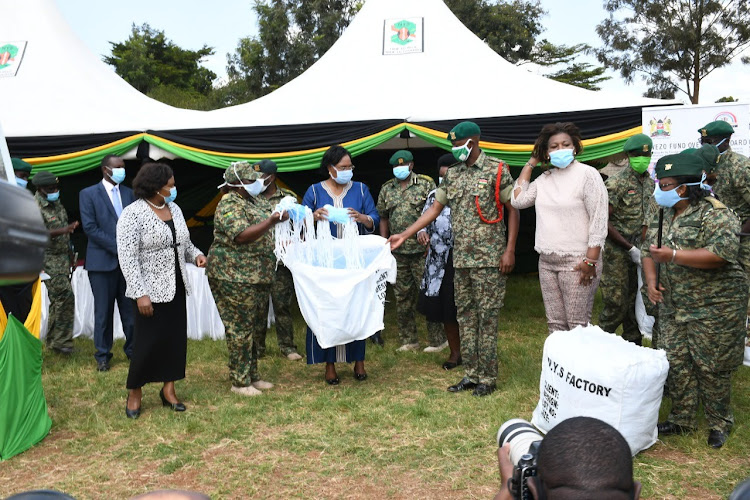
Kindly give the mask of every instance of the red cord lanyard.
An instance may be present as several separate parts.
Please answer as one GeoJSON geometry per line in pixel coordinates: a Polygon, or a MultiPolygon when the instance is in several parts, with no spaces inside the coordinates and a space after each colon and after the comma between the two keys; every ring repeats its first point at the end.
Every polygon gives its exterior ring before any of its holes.
{"type": "Polygon", "coordinates": [[[498,212],[498,217],[493,220],[489,220],[483,216],[479,202],[479,195],[475,195],[475,203],[477,211],[481,221],[487,224],[495,224],[503,220],[504,212],[504,207],[500,200],[500,189],[502,169],[504,164],[501,162],[498,167],[495,185],[495,202],[498,212]]]}

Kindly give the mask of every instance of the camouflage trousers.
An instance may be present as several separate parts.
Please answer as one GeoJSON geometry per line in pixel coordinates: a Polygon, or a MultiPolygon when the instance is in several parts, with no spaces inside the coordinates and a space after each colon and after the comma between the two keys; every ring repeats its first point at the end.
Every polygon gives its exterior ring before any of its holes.
{"type": "Polygon", "coordinates": [[[73,291],[67,273],[63,274],[50,274],[51,278],[45,281],[49,298],[48,329],[46,338],[46,342],[49,348],[59,349],[73,347],[73,329],[74,323],[75,301],[73,291]]]}
{"type": "Polygon", "coordinates": [[[209,279],[209,283],[221,318],[225,328],[225,334],[228,351],[230,378],[233,385],[237,387],[245,387],[260,379],[257,366],[257,354],[254,339],[259,333],[266,328],[268,309],[268,300],[271,284],[246,284],[223,280],[209,279]]]}
{"type": "Polygon", "coordinates": [[[437,347],[441,345],[447,341],[447,339],[443,323],[438,323],[427,321],[427,327],[428,341],[429,345],[433,347],[437,347]]]}
{"type": "MultiPolygon", "coordinates": [[[[291,311],[294,297],[294,284],[292,275],[288,268],[279,263],[278,267],[275,273],[273,284],[271,286],[271,297],[275,319],[275,326],[279,349],[284,356],[297,352],[297,347],[294,343],[294,336],[293,323],[291,311]]],[[[263,357],[266,349],[266,339],[267,329],[264,327],[255,340],[258,357],[263,357]]]]}
{"type": "Polygon", "coordinates": [[[457,308],[461,347],[461,354],[467,378],[476,383],[495,384],[498,372],[498,324],[500,311],[504,303],[506,278],[497,268],[456,268],[454,281],[455,291],[455,301],[457,308]]]}
{"type": "Polygon", "coordinates": [[[393,286],[396,301],[397,315],[397,322],[400,341],[402,345],[418,343],[416,323],[416,306],[422,277],[424,272],[425,258],[423,253],[417,254],[393,254],[397,264],[397,273],[396,282],[393,286]]]}
{"type": "Polygon", "coordinates": [[[638,293],[638,282],[637,278],[638,266],[633,263],[627,250],[619,246],[612,244],[605,247],[603,261],[603,269],[602,278],[599,286],[602,295],[603,307],[599,317],[599,326],[604,330],[610,333],[615,333],[618,327],[622,324],[623,328],[622,338],[640,345],[643,339],[636,320],[635,311],[636,294],[638,293]]]}
{"type": "MultiPolygon", "coordinates": [[[[740,243],[739,262],[743,267],[748,276],[748,282],[750,285],[750,236],[744,236],[740,238],[740,243]]],[[[748,304],[747,316],[750,316],[750,299],[749,297],[748,304]]]]}
{"type": "Polygon", "coordinates": [[[734,420],[730,405],[731,379],[733,373],[742,362],[744,351],[744,322],[745,310],[743,306],[732,311],[716,311],[712,318],[677,323],[672,315],[660,314],[660,347],[666,351],[669,364],[667,387],[672,403],[669,421],[688,428],[695,428],[698,405],[702,403],[709,428],[727,432],[731,430],[734,420]]]}

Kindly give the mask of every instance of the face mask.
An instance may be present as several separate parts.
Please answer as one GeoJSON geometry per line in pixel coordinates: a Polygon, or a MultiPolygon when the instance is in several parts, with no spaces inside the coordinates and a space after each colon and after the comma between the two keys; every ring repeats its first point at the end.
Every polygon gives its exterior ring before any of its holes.
{"type": "Polygon", "coordinates": [[[655,186],[654,194],[653,195],[655,200],[658,205],[663,207],[670,208],[672,207],[681,200],[688,199],[686,198],[680,197],[677,191],[678,186],[671,190],[667,191],[662,191],[658,182],[655,186]]]}
{"type": "Polygon", "coordinates": [[[462,162],[467,160],[471,154],[472,148],[467,146],[471,143],[471,139],[464,144],[460,146],[452,147],[452,153],[455,159],[462,162]]]}
{"type": "Polygon", "coordinates": [[[47,201],[51,202],[55,202],[59,199],[60,193],[59,191],[52,193],[48,193],[46,196],[47,201]]]}
{"type": "Polygon", "coordinates": [[[574,149],[563,149],[561,150],[556,150],[549,154],[550,158],[550,163],[554,166],[561,169],[565,168],[573,162],[574,158],[574,149]]]}
{"type": "Polygon", "coordinates": [[[650,163],[650,157],[639,156],[641,157],[630,157],[629,162],[632,169],[639,174],[643,174],[647,170],[650,163]]]}
{"type": "MultiPolygon", "coordinates": [[[[717,148],[727,140],[727,138],[724,138],[717,144],[716,145],[717,148]]],[[[719,156],[721,156],[725,154],[728,150],[726,150],[724,151],[719,153],[719,156]]]]}
{"type": "Polygon", "coordinates": [[[170,195],[166,197],[164,197],[164,201],[165,203],[169,203],[173,202],[176,198],[177,194],[177,190],[174,186],[170,188],[170,195]]]}
{"type": "Polygon", "coordinates": [[[15,177],[16,184],[20,187],[22,188],[26,188],[28,184],[28,181],[24,179],[18,178],[20,177],[15,177]]]}
{"type": "Polygon", "coordinates": [[[439,177],[439,183],[438,183],[439,185],[442,184],[443,180],[443,177],[439,177]]]}
{"type": "Polygon", "coordinates": [[[258,196],[259,194],[263,192],[264,188],[263,180],[258,178],[255,182],[245,185],[244,183],[243,186],[248,194],[254,197],[258,196]]]}
{"type": "Polygon", "coordinates": [[[405,166],[401,166],[395,167],[393,169],[393,173],[395,177],[399,180],[405,180],[410,174],[409,166],[405,166]]]}
{"type": "Polygon", "coordinates": [[[336,183],[343,185],[347,184],[352,179],[353,175],[353,170],[345,170],[341,171],[337,170],[337,177],[332,177],[336,183]]]}
{"type": "Polygon", "coordinates": [[[117,184],[121,183],[125,179],[126,175],[125,168],[114,168],[106,167],[111,171],[110,177],[113,182],[117,184]]]}
{"type": "Polygon", "coordinates": [[[262,179],[258,179],[261,181],[262,185],[262,187],[260,193],[261,193],[265,192],[270,185],[270,183],[269,181],[266,185],[265,181],[269,180],[269,178],[264,178],[262,179]]]}

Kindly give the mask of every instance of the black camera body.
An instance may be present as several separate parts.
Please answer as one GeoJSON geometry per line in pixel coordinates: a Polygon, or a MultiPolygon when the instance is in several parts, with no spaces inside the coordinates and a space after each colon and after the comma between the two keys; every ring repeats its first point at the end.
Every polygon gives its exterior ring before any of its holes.
{"type": "Polygon", "coordinates": [[[521,500],[531,500],[532,497],[528,487],[528,478],[537,475],[537,458],[539,445],[542,441],[537,441],[532,443],[528,452],[522,456],[514,467],[514,471],[513,476],[510,481],[509,488],[513,498],[521,500]]]}
{"type": "Polygon", "coordinates": [[[498,430],[497,439],[498,447],[510,444],[510,459],[514,466],[513,476],[509,481],[508,487],[513,497],[520,500],[531,500],[532,496],[528,488],[528,478],[537,475],[537,459],[539,447],[543,439],[542,435],[527,421],[520,419],[511,419],[504,423],[498,430]]]}

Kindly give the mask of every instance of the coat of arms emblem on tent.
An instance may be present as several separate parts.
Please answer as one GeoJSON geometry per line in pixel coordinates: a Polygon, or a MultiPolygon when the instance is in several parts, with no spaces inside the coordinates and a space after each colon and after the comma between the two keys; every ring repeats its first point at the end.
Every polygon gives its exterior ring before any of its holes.
{"type": "Polygon", "coordinates": [[[383,52],[384,55],[396,55],[423,52],[424,48],[423,30],[424,18],[391,18],[384,21],[383,52]]]}
{"type": "Polygon", "coordinates": [[[392,31],[397,32],[391,38],[391,42],[402,45],[406,45],[412,42],[416,37],[417,24],[407,20],[403,20],[396,23],[391,26],[392,31]]]}

